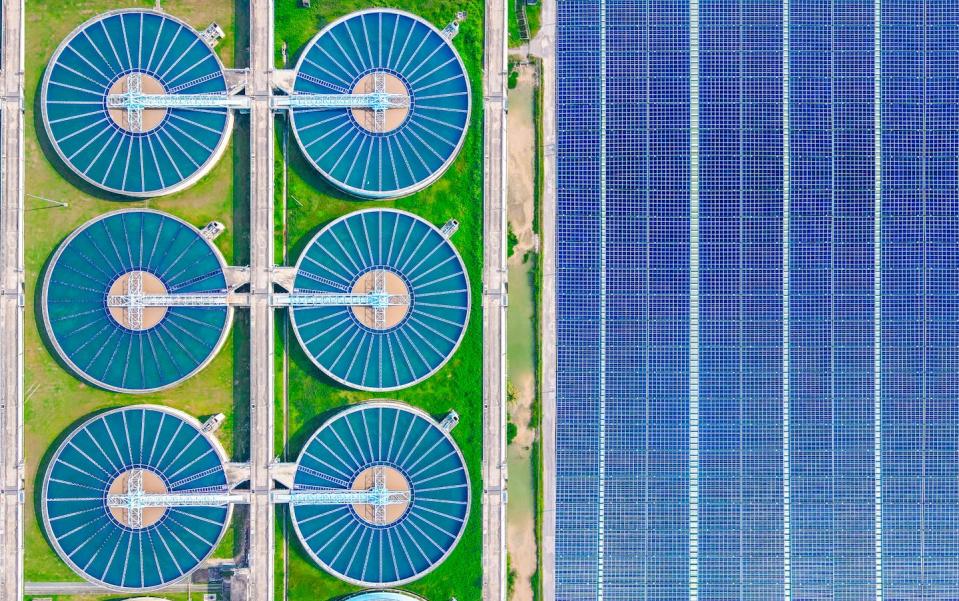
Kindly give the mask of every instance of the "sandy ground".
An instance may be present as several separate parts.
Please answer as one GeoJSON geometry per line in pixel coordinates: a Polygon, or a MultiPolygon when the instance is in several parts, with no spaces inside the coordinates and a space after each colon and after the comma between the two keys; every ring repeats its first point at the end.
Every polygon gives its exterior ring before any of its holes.
{"type": "Polygon", "coordinates": [[[507,210],[509,223],[518,240],[514,254],[509,260],[510,266],[519,264],[528,250],[538,249],[539,241],[532,230],[534,209],[533,202],[533,195],[535,160],[534,153],[535,136],[532,112],[533,92],[536,77],[535,68],[531,65],[522,65],[518,67],[520,76],[516,88],[509,90],[510,111],[508,118],[508,177],[509,181],[507,210]]]}
{"type": "MultiPolygon", "coordinates": [[[[535,68],[531,65],[519,66],[520,77],[516,88],[509,91],[508,140],[508,219],[512,230],[518,239],[513,255],[507,260],[510,270],[520,266],[527,251],[538,249],[539,242],[532,229],[534,209],[533,191],[535,162],[534,153],[535,135],[532,110],[533,92],[536,81],[535,68]]],[[[530,580],[537,568],[537,552],[535,536],[535,498],[530,494],[524,499],[512,498],[508,509],[507,532],[507,544],[514,580],[511,601],[532,601],[533,593],[530,580]]],[[[530,451],[537,432],[529,427],[531,408],[535,393],[535,377],[532,369],[518,373],[509,373],[514,390],[514,398],[507,408],[511,422],[517,425],[518,432],[508,450],[510,470],[530,469],[530,451]]]]}

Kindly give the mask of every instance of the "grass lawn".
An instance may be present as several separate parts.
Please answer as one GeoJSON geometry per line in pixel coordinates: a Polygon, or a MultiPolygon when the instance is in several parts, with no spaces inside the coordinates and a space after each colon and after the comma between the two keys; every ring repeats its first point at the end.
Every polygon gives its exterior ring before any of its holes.
{"type": "MultiPolygon", "coordinates": [[[[508,44],[510,48],[520,47],[524,42],[520,37],[519,18],[518,13],[521,4],[525,3],[527,0],[506,0],[508,12],[507,18],[508,34],[508,44]]],[[[526,12],[530,38],[531,39],[537,35],[541,25],[541,14],[542,2],[538,1],[534,4],[526,4],[526,12]]]]}
{"type": "MultiPolygon", "coordinates": [[[[125,395],[96,389],[63,369],[46,341],[39,310],[39,294],[45,263],[62,240],[74,229],[94,216],[120,208],[149,207],[169,212],[199,227],[215,218],[225,224],[228,230],[215,241],[229,263],[236,254],[245,257],[247,236],[233,236],[234,224],[246,222],[246,195],[235,191],[234,159],[246,159],[247,147],[235,146],[242,151],[229,150],[210,173],[196,185],[174,196],[140,202],[126,202],[110,199],[81,182],[58,159],[46,139],[38,107],[40,87],[45,65],[60,42],[80,23],[106,10],[128,7],[153,7],[154,1],[104,0],[46,0],[27,4],[26,24],[25,135],[26,210],[25,217],[26,302],[25,323],[25,438],[29,499],[25,518],[26,579],[30,581],[80,580],[53,552],[37,519],[39,496],[36,492],[48,459],[72,425],[103,409],[141,403],[159,403],[178,408],[200,418],[222,411],[228,418],[218,434],[228,452],[234,451],[234,435],[241,441],[246,437],[245,421],[236,419],[235,401],[245,416],[247,377],[243,372],[247,347],[238,343],[245,333],[237,326],[222,350],[204,371],[174,389],[147,395],[125,395]],[[67,202],[69,206],[63,209],[33,196],[67,202]],[[245,425],[234,428],[235,421],[245,425]]],[[[232,66],[234,51],[234,0],[165,0],[163,9],[201,29],[215,19],[229,35],[217,50],[227,66],[232,66]]],[[[216,555],[233,556],[233,534],[229,530],[216,555]]]]}
{"type": "MultiPolygon", "coordinates": [[[[291,265],[312,235],[328,222],[346,213],[369,207],[394,207],[418,214],[438,226],[455,217],[461,227],[452,239],[466,265],[473,288],[471,320],[460,348],[446,366],[421,384],[396,392],[379,394],[349,390],[331,381],[311,363],[294,339],[285,347],[282,332],[286,315],[278,314],[277,428],[281,427],[285,413],[283,400],[282,353],[288,351],[289,371],[287,383],[289,440],[278,439],[278,453],[285,445],[289,457],[294,459],[309,436],[331,415],[348,404],[376,398],[392,398],[421,407],[439,419],[452,408],[458,411],[462,419],[453,434],[464,454],[471,475],[473,500],[468,527],[456,549],[434,572],[404,587],[434,601],[444,601],[454,596],[461,601],[478,601],[481,597],[482,559],[481,496],[482,424],[482,285],[483,189],[482,106],[483,2],[479,0],[394,0],[389,5],[418,14],[442,29],[460,9],[469,12],[454,42],[469,72],[473,96],[471,121],[467,139],[457,159],[439,181],[417,194],[395,201],[378,203],[350,198],[330,186],[303,158],[291,135],[289,142],[286,221],[291,265]]],[[[277,67],[282,67],[280,48],[285,41],[291,68],[306,43],[327,23],[349,12],[374,5],[368,0],[314,0],[310,9],[299,8],[297,0],[276,0],[275,7],[276,21],[277,67]]],[[[325,598],[335,597],[358,589],[327,574],[311,561],[290,529],[286,582],[290,601],[313,601],[320,590],[325,598]]],[[[283,256],[283,154],[277,151],[277,203],[278,259],[283,256]]],[[[278,589],[283,586],[284,550],[280,548],[276,557],[278,589]]],[[[277,137],[282,149],[284,120],[277,119],[277,137]]],[[[282,541],[283,517],[277,523],[277,541],[282,541]]]]}

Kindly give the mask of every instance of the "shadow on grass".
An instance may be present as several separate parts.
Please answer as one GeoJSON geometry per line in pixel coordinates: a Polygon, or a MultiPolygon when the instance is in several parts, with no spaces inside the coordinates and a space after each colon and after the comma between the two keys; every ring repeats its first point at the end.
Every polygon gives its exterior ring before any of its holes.
{"type": "Polygon", "coordinates": [[[250,434],[249,430],[250,414],[250,332],[249,312],[236,312],[233,328],[234,375],[233,380],[233,446],[232,461],[247,461],[250,457],[250,434]]]}
{"type": "Polygon", "coordinates": [[[343,406],[339,406],[327,410],[313,416],[306,421],[298,428],[294,431],[290,433],[290,437],[286,444],[286,450],[289,457],[298,457],[300,452],[305,446],[310,437],[325,423],[333,417],[343,411],[347,407],[343,406]]]}
{"type": "Polygon", "coordinates": [[[233,167],[233,265],[248,265],[250,254],[250,150],[249,117],[245,115],[237,115],[234,121],[233,167]]]}
{"type": "MultiPolygon", "coordinates": [[[[42,343],[49,354],[63,371],[68,374],[78,382],[102,390],[107,390],[96,386],[84,378],[72,367],[66,362],[56,348],[50,336],[43,318],[44,314],[43,305],[43,288],[48,269],[52,268],[51,264],[53,256],[57,253],[53,252],[46,258],[39,272],[39,276],[34,283],[33,311],[38,333],[42,343]]],[[[65,236],[57,244],[57,249],[62,244],[65,236]]]]}
{"type": "MultiPolygon", "coordinates": [[[[54,456],[68,436],[74,432],[80,425],[96,416],[123,406],[118,404],[98,409],[82,416],[71,422],[67,428],[60,432],[50,445],[46,449],[38,465],[33,485],[33,502],[35,515],[38,522],[43,523],[43,499],[44,481],[48,467],[54,456]]],[[[45,541],[51,549],[56,549],[48,534],[45,525],[39,529],[45,541]]]]}
{"type": "Polygon", "coordinates": [[[298,261],[308,246],[320,231],[338,218],[329,218],[315,225],[309,230],[301,236],[289,247],[288,252],[289,256],[296,259],[298,261]]]}
{"type": "Polygon", "coordinates": [[[85,194],[104,200],[123,202],[132,202],[145,199],[138,199],[126,197],[106,191],[92,184],[78,175],[72,168],[63,161],[50,139],[43,119],[42,96],[43,79],[41,77],[34,94],[33,112],[34,118],[34,127],[39,145],[43,154],[50,164],[57,171],[58,175],[85,194]]]}
{"type": "MultiPolygon", "coordinates": [[[[317,170],[304,154],[302,148],[291,130],[290,135],[290,151],[287,157],[287,168],[296,174],[303,182],[309,186],[314,193],[344,201],[367,202],[372,200],[349,194],[334,185],[321,173],[317,170]]],[[[282,127],[288,127],[285,123],[282,127]]]]}

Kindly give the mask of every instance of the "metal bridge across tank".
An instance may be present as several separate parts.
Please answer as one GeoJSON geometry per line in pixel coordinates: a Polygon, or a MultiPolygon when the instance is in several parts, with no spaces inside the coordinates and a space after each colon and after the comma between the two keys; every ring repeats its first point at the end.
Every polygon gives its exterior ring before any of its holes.
{"type": "MultiPolygon", "coordinates": [[[[292,293],[274,295],[274,306],[287,307],[367,307],[374,311],[374,327],[381,329],[386,328],[386,311],[391,307],[408,307],[411,302],[409,294],[393,294],[386,290],[386,271],[376,269],[373,273],[373,289],[364,293],[344,293],[299,291],[292,293]]],[[[231,304],[231,295],[226,292],[184,293],[145,293],[143,288],[142,271],[133,271],[126,277],[126,290],[121,294],[109,294],[106,301],[107,307],[121,309],[129,326],[136,330],[142,329],[144,308],[227,306],[231,304]]]]}
{"type": "MultiPolygon", "coordinates": [[[[185,108],[193,109],[214,108],[248,110],[250,105],[250,96],[220,93],[143,93],[143,73],[131,72],[125,78],[125,90],[106,96],[106,108],[126,111],[130,132],[143,133],[143,110],[185,108]]],[[[273,107],[277,109],[296,109],[300,108],[319,109],[366,109],[374,112],[374,131],[383,131],[385,124],[385,111],[392,109],[409,108],[411,99],[408,94],[386,92],[386,73],[382,71],[373,72],[374,90],[368,93],[329,94],[300,92],[287,96],[274,97],[273,107]]]]}
{"type": "MultiPolygon", "coordinates": [[[[125,491],[107,495],[107,508],[124,511],[126,526],[136,529],[144,527],[143,512],[148,509],[164,509],[178,507],[225,507],[232,504],[249,504],[249,494],[234,492],[223,492],[219,490],[151,493],[144,487],[144,469],[136,468],[131,470],[125,491]]],[[[386,483],[386,466],[374,466],[373,471],[373,485],[365,489],[345,489],[301,488],[271,493],[272,503],[283,503],[297,506],[316,505],[362,505],[372,507],[374,511],[373,522],[378,525],[386,525],[386,508],[393,505],[408,505],[411,501],[410,490],[391,490],[386,483]]]]}

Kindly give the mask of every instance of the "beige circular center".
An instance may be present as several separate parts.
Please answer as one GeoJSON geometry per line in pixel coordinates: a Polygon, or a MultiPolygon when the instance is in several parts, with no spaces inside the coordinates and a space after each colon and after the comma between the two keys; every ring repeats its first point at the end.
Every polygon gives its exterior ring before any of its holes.
{"type": "MultiPolygon", "coordinates": [[[[351,490],[369,490],[375,486],[375,474],[378,470],[383,472],[385,485],[388,490],[396,492],[406,492],[410,490],[409,483],[403,474],[394,468],[385,466],[375,466],[363,470],[356,479],[351,490]]],[[[362,504],[353,504],[352,507],[359,517],[369,523],[379,525],[388,525],[396,522],[404,515],[409,505],[409,501],[396,504],[386,505],[383,509],[383,517],[381,521],[376,520],[374,505],[362,504]]]]}
{"type": "MultiPolygon", "coordinates": [[[[359,125],[368,131],[381,133],[395,130],[403,124],[410,110],[408,106],[388,109],[384,111],[385,119],[382,128],[377,128],[375,124],[375,111],[365,108],[352,108],[351,112],[359,125]]],[[[384,73],[385,91],[390,94],[400,94],[409,96],[409,91],[404,83],[397,77],[388,73],[384,73]]],[[[375,80],[374,73],[369,73],[358,81],[350,93],[357,94],[368,94],[375,92],[375,80]]]]}
{"type": "MultiPolygon", "coordinates": [[[[109,310],[113,318],[125,328],[136,331],[149,329],[157,325],[166,315],[167,307],[143,307],[140,327],[134,327],[135,324],[131,322],[131,309],[120,306],[110,306],[109,310]]],[[[140,271],[133,271],[120,276],[112,285],[108,293],[111,296],[124,296],[129,294],[129,282],[132,273],[140,273],[142,285],[142,294],[166,294],[167,290],[163,282],[151,273],[140,271]]]]}
{"type": "MultiPolygon", "coordinates": [[[[383,322],[377,325],[377,310],[370,306],[355,306],[351,307],[353,314],[363,325],[372,329],[389,329],[399,324],[409,311],[408,301],[407,304],[392,305],[382,310],[383,322]]],[[[382,270],[378,272],[383,275],[386,293],[398,296],[405,296],[409,300],[409,290],[402,278],[391,272],[382,270]]],[[[352,294],[367,294],[374,291],[376,287],[376,269],[361,276],[351,291],[352,294]]]]}
{"type": "MultiPolygon", "coordinates": [[[[162,479],[156,474],[144,468],[142,472],[143,489],[145,493],[164,494],[168,492],[162,479]]],[[[150,507],[142,509],[142,528],[148,527],[159,521],[166,512],[166,508],[160,507],[150,507]]],[[[133,469],[122,473],[111,483],[108,494],[114,495],[119,494],[126,494],[128,490],[128,482],[133,469]]],[[[127,509],[119,507],[110,507],[109,510],[115,519],[125,526],[130,527],[130,522],[127,509]]]]}
{"type": "MultiPolygon", "coordinates": [[[[167,108],[147,108],[142,111],[141,131],[145,133],[154,129],[160,125],[167,113],[167,108]]],[[[166,92],[161,83],[156,79],[144,73],[140,73],[141,85],[141,93],[146,94],[165,94],[166,92]]],[[[127,131],[133,131],[129,118],[129,112],[122,108],[108,109],[110,117],[118,126],[127,131]]],[[[124,75],[117,80],[110,89],[108,93],[112,95],[122,94],[128,92],[128,85],[129,75],[124,75]]]]}

